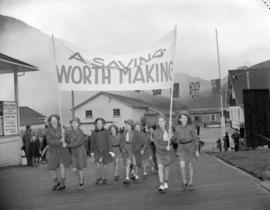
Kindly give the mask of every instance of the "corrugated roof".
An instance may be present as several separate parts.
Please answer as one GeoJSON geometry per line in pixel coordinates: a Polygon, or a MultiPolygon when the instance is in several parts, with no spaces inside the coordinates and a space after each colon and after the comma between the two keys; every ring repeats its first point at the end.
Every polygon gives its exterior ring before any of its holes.
{"type": "Polygon", "coordinates": [[[45,124],[45,118],[47,117],[38,112],[26,106],[22,106],[21,108],[20,106],[20,125],[23,126],[30,125],[45,124]]]}

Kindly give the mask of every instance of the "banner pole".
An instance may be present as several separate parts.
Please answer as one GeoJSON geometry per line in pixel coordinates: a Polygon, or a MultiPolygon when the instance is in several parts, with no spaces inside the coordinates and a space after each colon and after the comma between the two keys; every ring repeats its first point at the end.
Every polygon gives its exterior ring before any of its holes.
{"type": "Polygon", "coordinates": [[[218,35],[218,31],[219,30],[215,29],[216,44],[217,54],[218,70],[218,71],[220,83],[220,94],[219,92],[220,97],[220,101],[221,115],[221,139],[222,139],[224,135],[225,137],[225,130],[226,128],[224,115],[223,100],[222,92],[221,75],[221,68],[220,59],[219,46],[218,35]]]}
{"type": "MultiPolygon", "coordinates": [[[[171,90],[170,97],[170,106],[169,121],[169,133],[173,132],[172,131],[172,114],[173,104],[173,100],[174,84],[174,77],[175,67],[174,69],[175,63],[175,58],[176,44],[177,30],[177,26],[175,26],[174,32],[175,34],[173,46],[174,46],[173,58],[174,66],[173,64],[172,80],[171,90]]],[[[169,144],[171,143],[169,142],[168,142],[169,144]]]]}
{"type": "MultiPolygon", "coordinates": [[[[61,102],[59,90],[58,85],[58,81],[57,83],[57,91],[58,105],[59,111],[60,121],[62,133],[64,132],[63,127],[62,113],[61,110],[61,102]]],[[[57,75],[57,60],[56,56],[55,43],[54,35],[52,33],[52,42],[53,52],[54,62],[56,73],[56,77],[57,75]]]]}

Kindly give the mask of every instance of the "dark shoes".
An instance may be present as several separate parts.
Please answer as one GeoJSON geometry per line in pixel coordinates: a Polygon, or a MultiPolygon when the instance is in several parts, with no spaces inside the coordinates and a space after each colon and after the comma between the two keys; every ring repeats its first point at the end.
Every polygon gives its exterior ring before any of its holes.
{"type": "Polygon", "coordinates": [[[119,181],[119,175],[115,175],[117,176],[114,176],[114,180],[115,182],[119,181]]]}
{"type": "Polygon", "coordinates": [[[135,182],[136,178],[135,175],[133,175],[129,178],[134,182],[135,182]]]}
{"type": "Polygon", "coordinates": [[[185,183],[184,185],[183,183],[183,192],[190,191],[194,191],[195,189],[193,185],[194,184],[189,184],[185,183]]]}
{"type": "Polygon", "coordinates": [[[106,185],[107,184],[107,180],[106,179],[102,179],[101,184],[106,185]]]}
{"type": "Polygon", "coordinates": [[[81,191],[85,189],[85,187],[84,183],[80,183],[78,187],[78,190],[81,191]]]}
{"type": "Polygon", "coordinates": [[[127,178],[123,183],[124,185],[129,186],[130,182],[127,178]]]}
{"type": "Polygon", "coordinates": [[[183,183],[183,190],[182,191],[184,192],[188,190],[188,184],[187,183],[183,183]]]}
{"type": "Polygon", "coordinates": [[[102,178],[100,177],[96,179],[95,184],[96,185],[100,184],[100,183],[102,180],[102,178]]]}
{"type": "Polygon", "coordinates": [[[164,185],[162,184],[161,184],[158,189],[159,192],[164,193],[165,193],[164,185]]]}
{"type": "Polygon", "coordinates": [[[52,190],[54,191],[58,190],[58,188],[60,185],[60,183],[57,183],[57,184],[53,186],[52,190]]]}
{"type": "Polygon", "coordinates": [[[105,179],[103,179],[100,177],[96,179],[95,185],[102,184],[104,185],[107,184],[107,180],[105,179]]]}
{"type": "Polygon", "coordinates": [[[60,186],[62,185],[60,185],[57,189],[57,191],[61,191],[65,190],[65,185],[60,186]]]}

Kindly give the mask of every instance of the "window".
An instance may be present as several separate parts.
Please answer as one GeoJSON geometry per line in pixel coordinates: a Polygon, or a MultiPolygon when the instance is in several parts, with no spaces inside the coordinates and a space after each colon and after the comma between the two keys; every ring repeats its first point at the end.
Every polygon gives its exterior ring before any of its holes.
{"type": "Polygon", "coordinates": [[[86,110],[85,113],[85,117],[88,118],[92,118],[93,117],[92,114],[92,110],[86,110]]]}
{"type": "Polygon", "coordinates": [[[113,109],[113,117],[120,117],[120,109],[113,109]]]}
{"type": "Polygon", "coordinates": [[[217,115],[213,114],[211,116],[211,121],[216,121],[216,116],[217,115]]]}

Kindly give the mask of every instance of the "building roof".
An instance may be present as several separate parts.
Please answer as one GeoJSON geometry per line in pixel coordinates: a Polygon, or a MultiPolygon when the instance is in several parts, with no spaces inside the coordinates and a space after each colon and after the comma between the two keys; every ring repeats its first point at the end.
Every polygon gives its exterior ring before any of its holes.
{"type": "MultiPolygon", "coordinates": [[[[151,97],[150,93],[149,96],[151,100],[146,99],[146,100],[139,99],[137,98],[129,97],[117,94],[101,91],[93,96],[74,107],[74,111],[75,110],[91,101],[92,100],[102,94],[103,94],[114,99],[130,106],[134,108],[142,108],[149,109],[155,112],[160,113],[168,113],[169,111],[170,99],[165,97],[159,96],[151,97]]],[[[173,106],[174,110],[186,109],[187,108],[185,105],[181,104],[177,101],[174,101],[174,102],[173,106]]]]}
{"type": "Polygon", "coordinates": [[[47,117],[38,112],[26,106],[21,106],[19,110],[20,112],[20,126],[33,125],[45,124],[45,118],[47,117]]]}
{"type": "Polygon", "coordinates": [[[145,109],[149,108],[157,112],[161,112],[162,111],[158,109],[153,106],[150,106],[145,102],[139,99],[137,99],[120,95],[110,93],[102,91],[99,92],[93,96],[87,99],[81,103],[74,107],[74,111],[75,110],[88,103],[97,97],[101,95],[105,95],[116,100],[128,105],[134,108],[145,108],[145,109]]]}
{"type": "MultiPolygon", "coordinates": [[[[249,79],[250,89],[269,89],[270,87],[270,64],[268,68],[256,68],[261,66],[259,64],[252,67],[244,69],[230,70],[229,69],[228,86],[228,91],[230,96],[227,98],[228,102],[229,105],[230,103],[231,105],[230,100],[235,99],[235,105],[242,105],[243,103],[243,95],[242,93],[244,89],[248,89],[248,81],[247,72],[249,72],[249,79]]],[[[265,62],[264,65],[265,67],[265,62]]]]}
{"type": "Polygon", "coordinates": [[[2,53],[0,53],[0,74],[3,74],[17,72],[38,71],[38,68],[34,66],[29,64],[22,61],[9,56],[2,53]]]}
{"type": "Polygon", "coordinates": [[[192,109],[188,110],[189,114],[191,115],[195,115],[210,114],[221,114],[221,109],[219,108],[205,108],[201,109],[192,109]]]}

